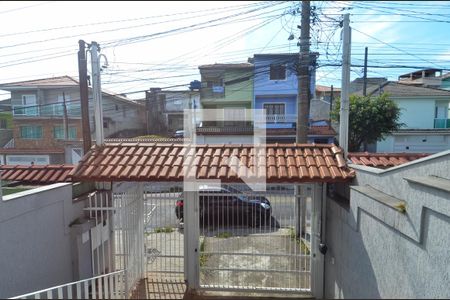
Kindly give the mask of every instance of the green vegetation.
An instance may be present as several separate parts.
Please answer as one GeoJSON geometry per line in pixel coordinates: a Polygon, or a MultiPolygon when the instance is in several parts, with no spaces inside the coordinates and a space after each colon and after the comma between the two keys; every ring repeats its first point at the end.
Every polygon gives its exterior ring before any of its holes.
{"type": "Polygon", "coordinates": [[[141,135],[143,136],[139,136],[132,138],[135,139],[156,139],[167,138],[166,136],[156,135],[141,135]]]}
{"type": "Polygon", "coordinates": [[[5,120],[6,120],[6,129],[12,129],[12,113],[6,112],[0,112],[0,119],[5,120]]]}
{"type": "Polygon", "coordinates": [[[160,227],[156,228],[154,232],[157,233],[171,233],[175,230],[172,227],[168,226],[164,227],[160,227]]]}
{"type": "Polygon", "coordinates": [[[205,254],[204,251],[205,253],[206,242],[204,237],[200,245],[200,250],[199,263],[201,267],[206,265],[207,262],[210,256],[210,254],[205,254]]]}
{"type": "Polygon", "coordinates": [[[4,196],[20,192],[24,191],[29,190],[29,188],[13,187],[3,187],[2,189],[2,193],[4,196]]]}
{"type": "Polygon", "coordinates": [[[232,236],[232,234],[228,232],[222,232],[218,234],[214,237],[221,238],[228,238],[232,236]]]}
{"type": "Polygon", "coordinates": [[[289,235],[291,239],[292,240],[296,240],[296,242],[300,245],[301,249],[301,253],[308,255],[310,254],[310,249],[303,239],[301,238],[297,238],[296,234],[295,229],[291,227],[290,229],[289,227],[289,235]]]}
{"type": "MultiPolygon", "coordinates": [[[[390,100],[387,92],[377,96],[366,96],[350,95],[349,122],[349,137],[348,152],[356,152],[361,150],[361,146],[363,146],[363,151],[367,151],[367,145],[381,140],[390,132],[399,130],[403,124],[398,122],[401,113],[400,109],[394,101],[390,100]]],[[[332,120],[339,121],[340,100],[338,100],[331,114],[332,120]]]]}

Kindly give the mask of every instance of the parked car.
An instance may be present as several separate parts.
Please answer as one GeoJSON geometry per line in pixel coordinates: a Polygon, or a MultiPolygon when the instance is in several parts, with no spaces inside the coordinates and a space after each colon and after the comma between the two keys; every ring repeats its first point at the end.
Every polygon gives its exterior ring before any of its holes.
{"type": "Polygon", "coordinates": [[[183,138],[184,136],[184,130],[176,130],[174,134],[173,135],[174,138],[183,138]]]}
{"type": "MultiPolygon", "coordinates": [[[[244,194],[240,191],[231,187],[223,187],[201,186],[199,189],[199,210],[200,224],[216,224],[216,223],[228,225],[247,225],[255,227],[266,223],[270,220],[272,212],[271,204],[268,199],[262,196],[249,196],[244,194]]],[[[183,198],[176,202],[175,212],[178,219],[183,222],[184,216],[183,209],[184,205],[183,198]]]]}

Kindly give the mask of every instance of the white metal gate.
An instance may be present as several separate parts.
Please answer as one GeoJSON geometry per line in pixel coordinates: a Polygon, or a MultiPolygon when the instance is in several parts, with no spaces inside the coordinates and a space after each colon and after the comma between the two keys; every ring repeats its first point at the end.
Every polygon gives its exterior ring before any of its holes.
{"type": "Polygon", "coordinates": [[[144,253],[145,249],[144,242],[144,212],[143,187],[142,183],[131,182],[129,183],[118,183],[113,185],[113,224],[115,247],[115,262],[117,271],[121,269],[125,270],[125,289],[127,297],[130,297],[133,291],[137,286],[140,280],[145,277],[145,273],[144,253]]]}
{"type": "Polygon", "coordinates": [[[176,210],[182,208],[179,200],[183,199],[182,187],[182,183],[155,183],[144,184],[144,191],[146,218],[145,226],[146,262],[148,276],[153,278],[178,279],[184,281],[184,229],[183,224],[176,214],[176,210]]]}

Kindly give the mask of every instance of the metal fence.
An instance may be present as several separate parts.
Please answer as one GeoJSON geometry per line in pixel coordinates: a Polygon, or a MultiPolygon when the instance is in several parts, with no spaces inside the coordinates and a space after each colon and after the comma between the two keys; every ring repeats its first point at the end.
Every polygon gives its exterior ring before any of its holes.
{"type": "Polygon", "coordinates": [[[124,270],[119,271],[87,279],[69,283],[30,293],[14,297],[9,299],[111,299],[124,298],[123,290],[124,280],[124,270]]]}
{"type": "Polygon", "coordinates": [[[231,290],[292,291],[311,291],[311,258],[310,254],[311,218],[311,187],[303,184],[298,195],[292,186],[284,185],[271,186],[264,192],[255,192],[250,190],[244,185],[224,185],[220,189],[205,187],[198,192],[199,206],[198,205],[200,233],[199,252],[200,288],[207,289],[231,290]]]}
{"type": "Polygon", "coordinates": [[[179,278],[184,279],[183,275],[184,271],[184,234],[183,222],[177,217],[176,210],[180,208],[178,201],[182,199],[182,184],[170,183],[153,183],[144,185],[144,200],[146,220],[145,231],[145,250],[148,276],[155,278],[179,278]]]}

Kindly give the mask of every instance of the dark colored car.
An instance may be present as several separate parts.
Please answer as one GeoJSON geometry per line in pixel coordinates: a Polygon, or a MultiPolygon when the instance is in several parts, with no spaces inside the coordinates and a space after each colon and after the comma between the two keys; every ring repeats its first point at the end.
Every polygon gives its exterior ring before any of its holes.
{"type": "MultiPolygon", "coordinates": [[[[201,225],[210,224],[239,225],[259,226],[268,222],[271,217],[272,209],[269,200],[262,196],[247,196],[240,191],[230,187],[220,187],[202,186],[199,190],[199,212],[201,225]]],[[[183,213],[184,201],[181,199],[176,202],[175,211],[177,218],[183,221],[184,214],[183,213]]]]}

